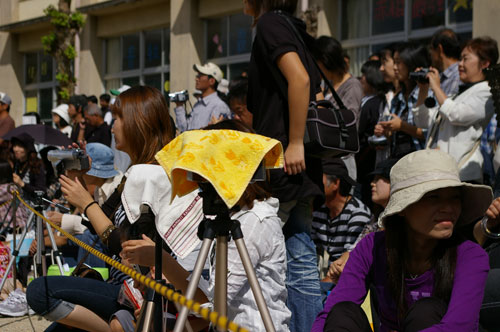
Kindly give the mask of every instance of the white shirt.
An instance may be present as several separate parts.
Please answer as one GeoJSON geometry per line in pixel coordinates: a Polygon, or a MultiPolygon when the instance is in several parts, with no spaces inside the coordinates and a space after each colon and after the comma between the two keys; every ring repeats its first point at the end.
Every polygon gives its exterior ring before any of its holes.
{"type": "MultiPolygon", "coordinates": [[[[286,258],[285,241],[281,226],[281,220],[277,215],[279,207],[279,201],[275,198],[270,198],[265,201],[254,201],[254,206],[251,210],[243,209],[231,217],[240,221],[245,243],[266,303],[276,331],[283,332],[289,331],[289,324],[291,313],[286,306],[287,292],[285,284],[286,270],[286,258]]],[[[227,291],[228,301],[227,312],[228,318],[251,331],[266,331],[257,306],[247,277],[236,247],[235,243],[232,239],[228,244],[228,264],[227,291]]],[[[215,274],[215,262],[211,262],[210,279],[209,298],[213,297],[215,274]]]]}
{"type": "Polygon", "coordinates": [[[489,85],[486,81],[475,84],[454,98],[447,98],[441,106],[429,109],[423,104],[416,108],[412,109],[416,126],[423,128],[430,128],[434,122],[439,112],[442,116],[442,120],[438,130],[438,135],[437,140],[432,144],[431,148],[437,148],[453,156],[458,163],[462,162],[464,163],[460,170],[460,179],[463,181],[482,181],[482,172],[483,158],[479,148],[467,159],[467,155],[474,147],[476,143],[480,139],[494,112],[494,108],[489,85]]]}

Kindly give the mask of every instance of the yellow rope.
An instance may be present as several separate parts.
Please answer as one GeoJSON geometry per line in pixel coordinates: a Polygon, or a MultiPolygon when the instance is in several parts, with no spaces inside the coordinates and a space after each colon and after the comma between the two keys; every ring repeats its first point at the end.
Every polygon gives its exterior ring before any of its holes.
{"type": "Polygon", "coordinates": [[[8,204],[12,202],[14,198],[11,199],[0,204],[0,207],[4,207],[3,206],[8,204]]]}
{"type": "Polygon", "coordinates": [[[126,266],[116,261],[100,252],[69,234],[53,223],[25,202],[20,196],[18,191],[14,191],[13,193],[19,200],[25,206],[55,229],[60,232],[72,241],[95,256],[124,273],[128,275],[140,283],[160,294],[169,300],[186,307],[208,321],[222,329],[237,332],[249,332],[248,330],[231,321],[226,317],[218,314],[218,313],[207,308],[201,308],[201,304],[193,300],[189,300],[184,296],[179,293],[172,290],[137,272],[133,269],[126,266]]]}

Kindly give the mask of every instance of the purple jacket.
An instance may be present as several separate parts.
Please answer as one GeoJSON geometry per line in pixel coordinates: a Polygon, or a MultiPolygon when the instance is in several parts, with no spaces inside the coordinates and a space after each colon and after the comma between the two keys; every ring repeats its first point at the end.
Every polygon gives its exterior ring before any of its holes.
{"type": "MultiPolygon", "coordinates": [[[[350,301],[360,305],[364,300],[367,294],[367,285],[374,284],[378,301],[382,332],[400,329],[397,319],[396,305],[386,285],[387,279],[387,262],[384,232],[377,232],[368,235],[361,241],[352,252],[337,285],[331,293],[326,302],[323,311],[317,316],[311,332],[322,332],[328,313],[335,304],[344,301],[350,301]]],[[[470,241],[463,241],[457,248],[457,260],[453,288],[447,312],[439,323],[423,331],[430,332],[478,331],[478,325],[479,313],[483,297],[486,280],[489,269],[489,259],[485,251],[478,245],[470,241]]],[[[434,271],[430,270],[414,279],[406,279],[407,297],[409,307],[418,299],[432,295],[434,279],[434,271]]]]}

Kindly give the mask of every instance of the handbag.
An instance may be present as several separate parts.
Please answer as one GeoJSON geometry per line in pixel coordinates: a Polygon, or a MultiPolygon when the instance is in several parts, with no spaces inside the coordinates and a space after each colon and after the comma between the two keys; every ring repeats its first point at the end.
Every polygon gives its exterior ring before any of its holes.
{"type": "MultiPolygon", "coordinates": [[[[320,73],[322,78],[329,88],[338,107],[335,107],[334,103],[328,100],[313,101],[309,104],[306,123],[306,128],[304,136],[304,146],[306,155],[321,158],[339,157],[345,155],[359,152],[359,140],[357,126],[356,116],[351,110],[347,109],[341,99],[336,92],[330,82],[322,71],[314,58],[310,53],[304,41],[294,25],[290,20],[288,16],[280,11],[275,12],[284,18],[288,23],[307,54],[311,57],[316,68],[320,73]]],[[[275,70],[271,70],[276,79],[279,76],[275,66],[270,66],[275,70]]],[[[281,88],[281,92],[286,99],[287,94],[285,89],[281,88]]],[[[278,83],[284,79],[280,78],[278,83]]]]}
{"type": "MultiPolygon", "coordinates": [[[[100,273],[96,270],[90,267],[84,263],[90,253],[88,250],[83,257],[80,260],[73,271],[72,270],[71,276],[86,278],[102,281],[104,281],[104,280],[100,273]]],[[[93,249],[99,239],[99,238],[96,238],[91,245],[93,249]]]]}

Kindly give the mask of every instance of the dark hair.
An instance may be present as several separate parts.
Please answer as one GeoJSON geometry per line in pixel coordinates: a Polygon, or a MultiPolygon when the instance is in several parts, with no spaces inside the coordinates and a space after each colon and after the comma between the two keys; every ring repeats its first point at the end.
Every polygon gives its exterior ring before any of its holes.
{"type": "Polygon", "coordinates": [[[430,63],[430,57],[426,46],[412,43],[401,44],[397,51],[401,60],[407,67],[409,72],[413,72],[416,68],[421,67],[428,67],[430,63]]]}
{"type": "Polygon", "coordinates": [[[498,61],[499,56],[498,45],[495,40],[488,36],[483,36],[485,37],[480,37],[470,40],[465,44],[464,48],[470,48],[472,52],[473,52],[478,56],[480,60],[484,62],[489,60],[489,67],[496,65],[498,61]]]}
{"type": "Polygon", "coordinates": [[[117,97],[111,111],[123,121],[123,133],[129,148],[129,153],[133,164],[148,163],[156,163],[154,156],[159,151],[173,138],[174,134],[169,115],[168,107],[165,99],[163,95],[158,89],[147,86],[135,86],[123,92],[117,97]]]}
{"type": "MultiPolygon", "coordinates": [[[[267,182],[255,182],[249,184],[238,202],[237,206],[241,208],[245,206],[252,210],[254,200],[262,201],[267,199],[271,197],[267,182]]],[[[237,120],[224,120],[214,124],[208,126],[203,129],[208,130],[217,130],[226,129],[239,131],[249,133],[255,133],[252,129],[247,126],[242,122],[237,120]]]]}
{"type": "Polygon", "coordinates": [[[287,13],[292,14],[296,11],[298,0],[248,0],[250,5],[258,16],[262,12],[267,12],[275,10],[280,10],[287,13]]]}
{"type": "Polygon", "coordinates": [[[229,103],[232,99],[236,99],[241,101],[246,104],[248,88],[248,79],[244,77],[241,77],[230,83],[227,99],[229,103]]]}
{"type": "Polygon", "coordinates": [[[339,191],[340,195],[345,196],[343,197],[349,196],[352,187],[353,186],[349,183],[343,178],[336,175],[326,175],[326,177],[330,182],[334,182],[337,180],[339,180],[339,191]]]}
{"type": "Polygon", "coordinates": [[[94,95],[89,96],[87,97],[87,101],[89,101],[93,103],[93,104],[97,104],[98,102],[97,97],[94,95]]]}
{"type": "Polygon", "coordinates": [[[341,74],[345,74],[348,70],[347,64],[344,58],[345,55],[342,46],[339,41],[331,37],[325,36],[320,36],[315,42],[313,50],[313,54],[316,60],[320,62],[329,70],[336,73],[341,74]]]}
{"type": "Polygon", "coordinates": [[[104,101],[108,103],[109,103],[111,98],[109,94],[105,93],[103,94],[101,94],[99,98],[99,99],[104,101]]]}
{"type": "MultiPolygon", "coordinates": [[[[369,59],[373,57],[375,57],[379,59],[380,61],[381,55],[381,53],[379,52],[375,52],[371,54],[368,58],[369,59]]],[[[367,60],[370,61],[377,61],[379,60],[367,60]]]]}
{"type": "Polygon", "coordinates": [[[12,168],[9,162],[5,160],[1,159],[3,160],[0,160],[0,184],[12,183],[13,181],[13,175],[12,177],[13,172],[12,168]]]}
{"type": "Polygon", "coordinates": [[[44,168],[42,160],[37,157],[37,153],[32,143],[29,142],[27,143],[15,138],[11,140],[12,147],[11,148],[11,159],[15,165],[18,161],[15,158],[13,150],[14,146],[19,146],[25,149],[27,157],[27,160],[25,168],[21,170],[18,170],[17,174],[23,175],[24,171],[28,171],[29,169],[30,174],[39,175],[44,168]]]}
{"type": "Polygon", "coordinates": [[[392,59],[394,56],[394,52],[402,48],[400,47],[406,43],[399,42],[395,42],[397,43],[392,43],[384,47],[379,53],[381,56],[381,60],[387,56],[391,57],[392,59]]]}
{"type": "Polygon", "coordinates": [[[454,31],[451,29],[444,28],[439,30],[435,32],[430,41],[430,45],[433,49],[437,49],[440,44],[443,49],[445,56],[451,58],[455,59],[459,59],[461,51],[460,43],[454,31]]]}
{"type": "Polygon", "coordinates": [[[361,72],[365,77],[366,82],[374,89],[375,89],[377,94],[381,94],[385,93],[385,89],[386,85],[383,76],[382,72],[380,70],[381,62],[372,60],[364,63],[361,69],[361,72]]]}
{"type": "MultiPolygon", "coordinates": [[[[388,275],[388,283],[390,292],[396,304],[398,316],[400,319],[405,317],[408,310],[404,277],[408,275],[406,264],[409,258],[409,251],[406,234],[408,226],[403,216],[398,215],[394,215],[386,218],[384,222],[386,243],[388,275]]],[[[448,305],[451,295],[453,285],[457,256],[457,247],[460,242],[458,236],[454,233],[450,238],[445,240],[439,240],[437,245],[432,254],[431,263],[434,270],[434,284],[432,296],[442,300],[448,305]]]]}
{"type": "Polygon", "coordinates": [[[83,113],[83,110],[84,108],[87,104],[87,99],[85,95],[74,95],[69,98],[68,104],[74,105],[75,108],[78,113],[83,113]]]}
{"type": "Polygon", "coordinates": [[[58,127],[61,129],[67,127],[69,124],[65,119],[60,116],[59,117],[59,123],[58,127]]]}

